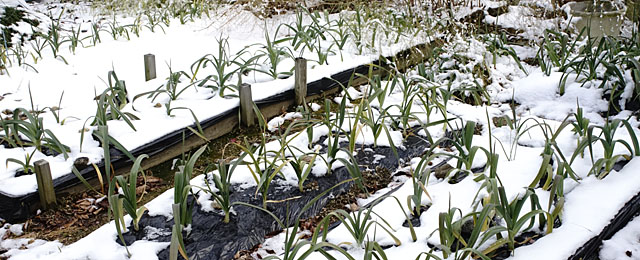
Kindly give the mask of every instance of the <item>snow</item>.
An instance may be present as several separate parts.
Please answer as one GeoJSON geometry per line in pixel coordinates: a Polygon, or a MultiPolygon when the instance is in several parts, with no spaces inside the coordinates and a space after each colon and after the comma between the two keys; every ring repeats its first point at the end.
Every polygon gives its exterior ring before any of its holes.
{"type": "Polygon", "coordinates": [[[609,239],[604,241],[599,256],[601,260],[626,259],[640,259],[640,218],[636,217],[609,239]]]}
{"type": "MultiPolygon", "coordinates": [[[[523,31],[521,35],[532,39],[536,37],[544,35],[544,31],[548,29],[557,30],[558,28],[557,19],[539,19],[538,17],[534,17],[533,10],[525,6],[508,6],[508,12],[495,17],[488,15],[485,18],[484,22],[488,24],[495,24],[505,28],[510,28],[519,29],[523,31]]],[[[545,1],[537,1],[540,2],[547,2],[545,1]]]]}
{"type": "Polygon", "coordinates": [[[14,235],[19,236],[23,234],[23,225],[21,224],[14,224],[9,227],[9,231],[14,235]]]}
{"type": "Polygon", "coordinates": [[[279,116],[275,117],[268,122],[267,125],[268,129],[270,132],[274,132],[278,130],[281,125],[285,123],[285,121],[290,120],[299,119],[297,118],[302,118],[302,114],[298,112],[291,112],[287,113],[283,116],[279,116]]]}
{"type": "Polygon", "coordinates": [[[640,191],[640,182],[635,171],[640,165],[640,158],[635,158],[620,171],[612,173],[604,179],[598,181],[593,175],[581,181],[580,185],[565,194],[565,204],[563,212],[563,225],[537,241],[533,245],[516,248],[514,259],[565,259],[572,255],[574,251],[592,237],[597,235],[609,223],[611,219],[622,207],[632,197],[640,191]],[[616,192],[610,192],[612,187],[615,187],[616,192]]]}
{"type": "Polygon", "coordinates": [[[10,249],[3,255],[9,257],[12,259],[44,259],[53,253],[57,252],[62,246],[62,244],[56,241],[51,242],[43,240],[37,240],[33,241],[28,239],[19,239],[17,240],[7,240],[0,244],[0,247],[10,249]],[[26,249],[17,249],[23,247],[25,245],[26,249]]]}
{"type": "Polygon", "coordinates": [[[321,106],[320,105],[315,103],[311,103],[310,105],[311,109],[315,112],[319,110],[320,108],[321,110],[321,106]]]}
{"type": "Polygon", "coordinates": [[[515,101],[521,104],[527,104],[536,103],[540,101],[547,101],[555,99],[558,95],[557,94],[558,84],[563,74],[558,72],[553,73],[549,76],[545,76],[541,71],[536,71],[529,75],[529,77],[522,79],[513,83],[514,85],[514,95],[515,101]]]}
{"type": "Polygon", "coordinates": [[[557,91],[564,73],[552,72],[550,76],[545,76],[542,72],[537,71],[532,73],[527,77],[514,82],[513,92],[507,91],[498,96],[501,101],[508,101],[513,97],[517,103],[521,104],[524,108],[528,109],[534,114],[545,118],[557,120],[562,120],[569,114],[575,111],[578,103],[584,111],[585,116],[593,121],[598,122],[602,120],[598,113],[608,110],[608,101],[602,99],[603,91],[595,86],[584,85],[574,81],[575,77],[570,74],[567,76],[565,94],[560,96],[557,91]]]}
{"type": "MultiPolygon", "coordinates": [[[[332,99],[338,104],[346,97],[347,108],[344,124],[332,128],[322,124],[313,125],[311,137],[302,132],[268,140],[265,151],[280,151],[283,143],[298,149],[285,149],[282,156],[288,159],[319,152],[321,137],[339,134],[339,142],[348,142],[351,133],[357,149],[365,145],[403,148],[404,133],[414,127],[419,127],[418,135],[436,140],[451,131],[460,130],[466,121],[476,122],[482,128],[473,135],[473,145],[498,154],[497,175],[509,201],[521,198],[538,173],[543,159],[541,155],[549,141],[546,137],[556,134],[566,119],[580,107],[593,125],[600,125],[613,118],[627,120],[634,130],[616,129],[613,139],[632,143],[631,136],[640,136],[637,112],[623,111],[609,119],[601,115],[609,109],[608,101],[602,98],[605,89],[599,88],[602,79],[587,81],[575,72],[560,73],[555,67],[547,76],[536,66],[522,64],[523,70],[512,57],[503,53],[491,53],[488,45],[500,39],[483,36],[449,35],[434,63],[426,65],[431,75],[421,75],[414,68],[402,75],[414,85],[383,80],[380,86],[394,86],[380,97],[372,99],[369,108],[362,103],[371,86],[349,87],[332,99]],[[421,91],[431,88],[461,92],[464,96],[475,93],[468,89],[480,80],[486,83],[479,105],[466,104],[459,96],[447,100],[442,92],[421,91]],[[377,137],[368,121],[376,122],[390,130],[377,137]],[[508,117],[514,124],[497,126],[492,119],[508,117]],[[404,125],[402,109],[410,104],[411,116],[404,125]],[[425,103],[412,94],[420,90],[422,95],[435,95],[425,103]],[[355,121],[356,113],[364,106],[366,120],[355,121]],[[448,125],[420,126],[450,118],[448,125]],[[478,68],[489,75],[481,80],[476,73],[478,68]],[[561,94],[558,85],[565,79],[565,92],[561,94]]],[[[126,80],[130,97],[164,86],[169,70],[191,72],[193,62],[206,54],[217,52],[216,40],[221,35],[228,37],[230,54],[246,49],[248,57],[259,52],[261,48],[251,45],[263,42],[264,32],[275,33],[275,25],[281,22],[293,22],[294,16],[279,16],[264,22],[245,11],[233,9],[239,18],[222,16],[211,20],[201,19],[182,25],[173,19],[163,33],[143,30],[140,37],[112,40],[105,36],[102,43],[63,54],[69,65],[48,55],[33,65],[39,72],[14,66],[0,80],[8,93],[0,104],[0,110],[31,106],[28,88],[32,89],[34,103],[39,108],[56,106],[62,91],[66,89],[60,111],[65,123],[56,123],[51,112],[43,115],[45,126],[71,147],[70,159],[34,152],[34,159],[45,158],[50,161],[54,178],[67,174],[74,158],[87,155],[92,163],[101,160],[101,145],[87,136],[80,146],[79,132],[95,113],[95,95],[105,89],[106,72],[113,69],[120,79],[126,80]],[[155,53],[158,65],[159,78],[146,82],[142,76],[142,54],[155,53]]],[[[628,200],[640,191],[640,181],[635,173],[640,166],[640,158],[634,157],[622,170],[610,172],[603,180],[589,174],[593,164],[589,155],[576,157],[570,164],[578,178],[564,178],[564,207],[561,215],[562,225],[528,245],[518,247],[510,259],[565,259],[591,238],[599,234],[628,200]]],[[[406,176],[394,177],[390,185],[357,202],[360,208],[376,200],[381,202],[372,207],[372,219],[389,229],[402,243],[384,250],[389,259],[415,259],[431,245],[439,248],[439,214],[456,208],[455,220],[482,209],[481,201],[490,195],[481,177],[488,177],[488,168],[453,184],[430,173],[424,186],[429,195],[422,195],[421,204],[430,206],[420,217],[421,225],[415,229],[417,240],[413,241],[409,229],[403,226],[409,211],[405,202],[407,197],[414,194],[413,182],[406,176]],[[395,189],[388,197],[383,196],[395,189]]],[[[191,109],[200,121],[225,112],[239,104],[235,97],[223,98],[211,89],[191,86],[174,101],[162,93],[154,101],[142,97],[123,109],[141,118],[133,122],[136,132],[122,121],[109,121],[110,133],[130,150],[195,122],[190,111],[182,109],[167,115],[164,104],[191,109]]],[[[1,256],[16,259],[157,259],[157,253],[167,247],[167,243],[153,242],[153,235],[129,246],[130,255],[117,243],[114,223],[108,223],[76,243],[64,245],[57,241],[10,238],[0,241],[0,247],[8,251],[1,256]]],[[[328,64],[310,63],[308,79],[312,81],[377,59],[379,54],[389,55],[420,42],[427,42],[429,37],[422,35],[390,45],[380,44],[384,37],[376,38],[377,47],[359,52],[350,46],[345,51],[328,56],[328,64]]],[[[528,3],[509,7],[508,12],[497,17],[486,16],[484,22],[525,31],[520,36],[533,41],[544,34],[544,29],[566,26],[561,20],[535,18],[530,6],[551,10],[550,2],[524,1],[528,3]]],[[[640,256],[639,236],[640,220],[636,219],[603,245],[601,259],[626,259],[629,250],[634,258],[640,256]]],[[[253,99],[257,101],[293,88],[294,78],[274,79],[254,71],[243,77],[243,82],[252,84],[253,99]]],[[[19,195],[36,190],[34,176],[13,177],[17,164],[0,165],[0,193],[19,195]]],[[[343,223],[328,234],[327,241],[341,246],[358,260],[364,253],[343,223]]],[[[578,137],[569,125],[553,139],[555,153],[571,158],[577,147],[578,137]]],[[[169,189],[146,204],[149,215],[172,218],[173,189],[169,189]]],[[[254,189],[257,183],[252,164],[240,164],[231,177],[231,183],[243,189],[254,189]]],[[[319,153],[311,173],[319,177],[344,165],[338,160],[329,166],[326,162],[338,158],[349,158],[348,152],[340,151],[333,159],[326,153],[319,153]]],[[[254,256],[279,255],[283,253],[284,232],[266,240],[254,256]]],[[[284,123],[304,118],[301,112],[288,112],[270,120],[267,125],[273,137],[284,123]]],[[[440,155],[431,162],[456,165],[458,160],[447,155],[460,155],[457,148],[437,147],[431,152],[440,155]]],[[[369,230],[367,239],[383,246],[395,245],[393,238],[378,226],[369,230]]],[[[505,2],[482,0],[479,7],[458,7],[454,16],[457,20],[481,8],[501,6],[505,2]]],[[[22,158],[34,148],[0,148],[0,159],[22,158]]],[[[542,210],[553,210],[556,205],[549,205],[550,192],[538,187],[530,189],[537,195],[542,210]]],[[[537,53],[537,47],[505,45],[514,50],[520,59],[533,58],[537,53]]],[[[281,183],[296,186],[299,180],[290,166],[283,166],[281,183]]],[[[197,200],[205,211],[216,211],[209,193],[198,192],[197,200]]],[[[634,85],[630,70],[625,70],[626,85],[622,94],[623,100],[631,97],[634,85]]],[[[402,172],[415,172],[421,157],[415,157],[400,165],[402,172]]],[[[470,168],[477,169],[487,165],[487,155],[479,151],[470,168]]],[[[0,235],[20,235],[23,226],[6,224],[0,235]]],[[[206,176],[219,173],[214,171],[192,178],[193,187],[205,187],[206,176]]],[[[596,160],[603,157],[604,151],[601,142],[594,142],[592,151],[596,160]]],[[[289,71],[293,60],[287,57],[278,67],[278,71],[289,71]]],[[[612,155],[630,155],[625,147],[618,143],[612,155]]],[[[178,89],[189,87],[190,79],[183,77],[178,89]]],[[[496,240],[491,237],[485,244],[475,246],[481,251],[496,240]]],[[[560,158],[555,155],[551,168],[555,174],[560,158]]],[[[326,259],[325,255],[315,252],[308,259],[326,259]]],[[[352,16],[354,12],[343,12],[329,17],[352,16]]],[[[313,102],[310,109],[318,111],[323,107],[313,102]]],[[[209,67],[199,72],[198,77],[211,72],[209,67]]],[[[268,152],[265,157],[272,161],[276,153],[268,152]]],[[[520,216],[530,211],[528,201],[520,216]]],[[[594,136],[601,136],[601,130],[594,128],[594,136]]],[[[330,251],[338,259],[346,259],[336,252],[330,251]]],[[[302,54],[312,60],[315,53],[302,54]]],[[[337,114],[331,113],[329,120],[336,120],[337,114]]],[[[374,155],[375,163],[384,157],[374,155]]],[[[308,230],[295,236],[309,235],[308,230]]],[[[237,82],[235,74],[230,81],[237,82]]]]}

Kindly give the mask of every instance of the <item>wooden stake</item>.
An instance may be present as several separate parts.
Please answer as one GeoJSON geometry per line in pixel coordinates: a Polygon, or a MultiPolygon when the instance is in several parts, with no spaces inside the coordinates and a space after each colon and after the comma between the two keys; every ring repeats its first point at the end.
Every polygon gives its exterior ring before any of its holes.
{"type": "Polygon", "coordinates": [[[145,76],[145,80],[148,81],[156,78],[156,70],[155,55],[151,54],[144,55],[145,76]]]}
{"type": "Polygon", "coordinates": [[[54,208],[57,203],[56,198],[55,191],[53,185],[50,167],[48,161],[42,159],[35,162],[34,165],[37,182],[38,190],[40,198],[40,202],[44,210],[54,208]]]}
{"type": "Polygon", "coordinates": [[[305,100],[307,93],[307,60],[301,57],[295,58],[295,65],[294,69],[295,79],[294,89],[295,93],[295,105],[301,105],[306,104],[305,100]]]}
{"type": "Polygon", "coordinates": [[[240,105],[241,123],[245,126],[252,126],[255,121],[255,116],[253,108],[253,102],[252,98],[251,85],[244,83],[240,85],[239,95],[240,97],[240,105]]]}

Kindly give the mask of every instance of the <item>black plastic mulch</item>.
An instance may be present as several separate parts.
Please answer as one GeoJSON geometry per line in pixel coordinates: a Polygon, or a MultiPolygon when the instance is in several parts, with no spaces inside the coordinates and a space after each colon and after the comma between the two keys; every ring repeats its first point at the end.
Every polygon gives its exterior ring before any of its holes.
{"type": "MultiPolygon", "coordinates": [[[[192,228],[189,234],[185,234],[185,245],[190,259],[198,259],[203,260],[232,259],[238,251],[250,249],[264,241],[266,235],[276,233],[282,229],[273,217],[262,211],[254,208],[243,206],[235,206],[233,210],[237,213],[231,217],[230,223],[224,224],[222,212],[205,212],[201,210],[199,205],[195,205],[192,212],[193,216],[192,228]]],[[[284,222],[288,219],[292,223],[306,204],[320,194],[341,182],[352,178],[346,168],[342,167],[323,177],[310,177],[306,183],[314,183],[314,189],[301,192],[295,187],[274,182],[269,189],[268,199],[276,201],[300,197],[286,202],[269,204],[269,210],[284,222]]],[[[393,171],[409,159],[420,155],[428,148],[428,144],[419,138],[415,137],[410,137],[406,140],[404,149],[397,149],[398,157],[395,157],[390,147],[384,147],[358,146],[356,159],[363,170],[367,166],[371,168],[382,167],[393,171]]],[[[161,216],[150,217],[146,214],[140,221],[140,231],[125,234],[125,241],[129,244],[141,239],[164,242],[169,242],[173,221],[161,216]]],[[[348,191],[354,182],[348,182],[338,186],[320,198],[315,204],[302,214],[302,219],[318,214],[330,199],[348,191]]],[[[254,197],[255,187],[243,190],[236,186],[232,195],[232,201],[240,201],[260,206],[263,202],[260,196],[254,197]]],[[[159,259],[168,259],[168,248],[159,253],[159,259]]]]}
{"type": "MultiPolygon", "coordinates": [[[[610,223],[596,236],[587,241],[584,245],[576,250],[573,255],[568,258],[570,260],[577,260],[581,259],[586,260],[594,260],[599,259],[599,254],[601,247],[603,241],[609,239],[628,224],[632,219],[640,214],[640,193],[638,193],[625,204],[612,219],[610,223]]],[[[624,161],[614,164],[614,170],[619,171],[629,162],[627,161],[624,161]]]]}

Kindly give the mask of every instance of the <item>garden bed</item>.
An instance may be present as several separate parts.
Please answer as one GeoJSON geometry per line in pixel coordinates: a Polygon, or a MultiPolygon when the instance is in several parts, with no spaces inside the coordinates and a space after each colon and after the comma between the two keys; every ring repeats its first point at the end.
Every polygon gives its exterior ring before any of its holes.
{"type": "MultiPolygon", "coordinates": [[[[212,113],[206,111],[207,117],[198,116],[196,123],[191,122],[180,127],[171,126],[176,129],[168,133],[154,129],[147,135],[144,130],[133,132],[126,130],[126,126],[118,124],[117,130],[112,127],[108,130],[123,133],[113,135],[117,140],[121,139],[119,135],[129,140],[120,140],[133,156],[144,154],[150,155],[151,159],[144,162],[144,167],[150,167],[171,159],[204,143],[200,138],[185,128],[198,129],[198,124],[203,130],[203,135],[209,139],[216,138],[231,130],[237,122],[238,107],[235,101],[222,99],[234,108],[217,109],[212,113]],[[137,136],[133,139],[128,135],[137,136]]],[[[34,188],[27,189],[25,182],[31,181],[30,177],[23,177],[20,182],[20,186],[10,185],[14,180],[6,178],[4,186],[12,186],[12,190],[0,190],[0,198],[6,206],[0,209],[0,217],[10,221],[15,221],[26,218],[38,207],[38,199],[37,192],[34,188]]],[[[258,91],[254,96],[257,105],[263,110],[263,114],[268,117],[277,115],[281,110],[290,106],[294,96],[291,80],[276,80],[275,86],[260,79],[253,89],[267,88],[275,90],[265,91],[258,91]]],[[[89,163],[93,163],[100,169],[104,168],[104,162],[99,160],[99,154],[82,154],[87,156],[78,155],[64,160],[64,164],[60,164],[59,159],[54,160],[48,157],[53,169],[54,185],[56,191],[63,194],[76,192],[84,189],[83,185],[77,177],[68,170],[58,170],[69,166],[69,162],[82,157],[89,163]]],[[[360,78],[355,74],[368,75],[369,65],[362,65],[356,68],[347,69],[329,77],[323,73],[310,73],[310,80],[318,79],[308,84],[308,97],[312,98],[324,92],[347,84],[353,77],[360,78]]],[[[112,162],[117,174],[124,173],[133,161],[111,146],[112,162]]],[[[90,165],[81,165],[80,174],[94,185],[98,185],[95,168],[90,165]]],[[[421,60],[417,55],[423,55],[428,49],[429,45],[420,45],[400,52],[404,56],[413,52],[414,59],[421,60]]],[[[202,110],[191,107],[193,113],[202,114],[202,110]]],[[[329,71],[337,71],[346,66],[342,65],[337,69],[333,65],[329,71]]],[[[181,119],[189,120],[191,116],[187,113],[181,119]]],[[[360,60],[367,61],[374,60],[370,56],[360,60]]],[[[99,142],[94,136],[94,142],[85,141],[85,144],[99,142]]],[[[132,120],[133,125],[142,124],[132,120]]],[[[396,58],[387,56],[388,61],[396,58]]],[[[376,60],[370,63],[380,65],[376,60]]],[[[90,137],[92,129],[85,136],[90,137]]],[[[219,99],[215,98],[210,103],[214,103],[219,99]]],[[[52,130],[60,135],[59,130],[52,130]]],[[[13,171],[10,167],[7,174],[13,171]]],[[[128,102],[133,102],[130,96],[128,102]]],[[[198,105],[205,106],[206,102],[198,105]]],[[[146,130],[152,130],[145,126],[146,130]]],[[[136,80],[136,84],[141,84],[136,80]]],[[[374,68],[378,71],[379,67],[374,68]]]]}
{"type": "MultiPolygon", "coordinates": [[[[250,33],[236,31],[230,39],[216,38],[220,52],[197,59],[176,59],[181,72],[165,71],[169,78],[158,88],[132,80],[143,88],[128,91],[133,100],[120,99],[124,85],[110,72],[107,92],[98,98],[122,102],[110,107],[110,120],[96,112],[95,140],[90,140],[91,162],[118,155],[117,150],[137,156],[129,173],[127,165],[113,165],[124,174],[112,179],[96,200],[107,204],[113,220],[72,244],[17,237],[18,228],[10,224],[6,229],[15,235],[0,244],[8,251],[1,255],[13,259],[32,259],[36,255],[52,259],[97,258],[124,259],[403,259],[572,259],[615,255],[610,251],[597,252],[602,240],[614,241],[629,233],[622,227],[638,212],[635,207],[640,185],[634,172],[640,162],[640,119],[635,103],[640,96],[637,33],[637,25],[625,20],[620,38],[586,38],[576,33],[568,5],[557,7],[557,2],[521,1],[516,6],[500,1],[485,0],[463,4],[396,2],[395,9],[370,3],[345,11],[312,12],[287,5],[281,17],[276,4],[266,6],[268,16],[248,21],[268,21],[258,31],[266,41],[242,48],[242,40],[253,39],[250,33]],[[221,159],[198,159],[210,148],[199,144],[237,127],[239,114],[235,88],[243,83],[251,83],[259,115],[250,137],[235,136],[227,143],[214,146],[221,159]],[[174,186],[142,206],[139,189],[145,175],[140,166],[151,166],[183,154],[170,167],[174,186]],[[286,68],[293,66],[294,50],[318,64],[311,65],[306,103],[294,108],[294,77],[286,68]],[[198,70],[219,66],[218,57],[230,57],[240,69],[229,74],[234,84],[217,83],[220,73],[204,77],[198,70]],[[104,144],[106,124],[111,135],[125,144],[112,152],[99,149],[104,144]]],[[[164,29],[152,16],[146,18],[150,31],[164,29]]],[[[16,110],[9,123],[14,124],[28,110],[16,110]]],[[[109,163],[96,168],[106,170],[106,180],[112,177],[109,163]]],[[[222,4],[224,11],[246,13],[222,4]]],[[[135,159],[121,156],[118,160],[131,164],[135,159]]],[[[168,35],[189,35],[177,33],[167,24],[168,35]]],[[[176,11],[176,2],[165,7],[176,11]]],[[[61,161],[63,153],[50,156],[61,161]]],[[[214,22],[213,28],[229,28],[214,22]]],[[[244,6],[256,13],[255,6],[244,6]]]]}

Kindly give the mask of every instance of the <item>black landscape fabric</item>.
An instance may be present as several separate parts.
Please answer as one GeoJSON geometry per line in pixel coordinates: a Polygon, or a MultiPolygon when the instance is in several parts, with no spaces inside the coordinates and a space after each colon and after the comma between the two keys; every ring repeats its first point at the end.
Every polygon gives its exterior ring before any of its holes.
{"type": "MultiPolygon", "coordinates": [[[[237,251],[248,250],[263,242],[267,234],[271,234],[282,229],[274,218],[261,210],[245,206],[233,206],[236,214],[232,215],[230,223],[223,223],[223,212],[203,212],[196,203],[192,212],[193,216],[192,230],[188,233],[184,232],[186,249],[190,259],[206,260],[233,259],[237,251]]],[[[341,167],[322,177],[312,177],[305,183],[314,183],[314,189],[301,192],[296,187],[275,183],[269,187],[268,199],[275,201],[288,200],[284,202],[269,204],[268,210],[285,223],[288,218],[291,225],[304,206],[327,190],[344,181],[352,178],[345,167],[341,167]]],[[[397,158],[390,147],[358,146],[358,153],[356,159],[363,170],[369,168],[383,167],[393,172],[404,162],[412,158],[420,156],[430,145],[418,137],[412,136],[407,139],[404,148],[397,149],[397,158]]],[[[141,219],[139,232],[132,232],[125,234],[125,240],[129,245],[136,241],[141,239],[164,242],[170,242],[173,220],[168,220],[163,216],[150,217],[146,215],[141,219]]],[[[346,182],[336,187],[329,192],[321,196],[307,211],[302,213],[302,218],[307,218],[318,214],[330,199],[348,191],[354,182],[346,182]]],[[[262,205],[262,200],[259,195],[255,198],[255,187],[244,189],[234,186],[231,200],[245,202],[258,206],[262,205]]],[[[168,248],[159,253],[159,259],[168,259],[168,248]]]]}

